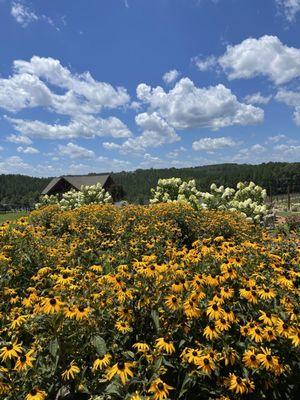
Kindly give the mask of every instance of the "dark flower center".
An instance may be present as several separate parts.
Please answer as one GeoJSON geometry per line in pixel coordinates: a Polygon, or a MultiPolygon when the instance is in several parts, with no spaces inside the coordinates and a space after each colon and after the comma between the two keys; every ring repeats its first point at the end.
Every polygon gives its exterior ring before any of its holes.
{"type": "Polygon", "coordinates": [[[56,299],[55,298],[51,298],[50,303],[52,305],[56,305],[56,299]]]}
{"type": "Polygon", "coordinates": [[[217,311],[218,310],[218,306],[219,305],[215,304],[212,306],[213,310],[217,311]]]}
{"type": "Polygon", "coordinates": [[[10,344],[11,345],[7,345],[6,348],[8,351],[12,350],[13,348],[14,347],[10,344]]]}
{"type": "Polygon", "coordinates": [[[204,358],[203,361],[205,365],[208,365],[209,363],[209,359],[208,358],[204,358]]]}
{"type": "Polygon", "coordinates": [[[81,307],[80,305],[78,309],[81,313],[82,312],[86,309],[85,308],[82,304],[81,307]]]}
{"type": "Polygon", "coordinates": [[[256,360],[256,356],[252,354],[250,357],[250,360],[254,362],[256,360]]]}
{"type": "Polygon", "coordinates": [[[240,384],[242,383],[242,380],[239,376],[237,379],[237,383],[240,384]]]}
{"type": "Polygon", "coordinates": [[[24,363],[25,361],[26,363],[26,356],[24,355],[20,357],[20,361],[24,363]]]}
{"type": "Polygon", "coordinates": [[[199,354],[195,351],[193,351],[192,355],[193,353],[193,357],[194,355],[195,357],[199,354]]]}
{"type": "Polygon", "coordinates": [[[161,382],[159,382],[157,386],[160,391],[164,390],[164,384],[161,382]]]}
{"type": "Polygon", "coordinates": [[[30,392],[31,395],[34,396],[37,394],[37,390],[36,389],[32,389],[30,392]]]}
{"type": "Polygon", "coordinates": [[[119,370],[124,370],[125,368],[125,364],[122,360],[120,363],[119,361],[117,365],[119,370]]]}
{"type": "Polygon", "coordinates": [[[272,356],[271,355],[267,355],[266,357],[267,361],[271,362],[272,360],[272,356]]]}

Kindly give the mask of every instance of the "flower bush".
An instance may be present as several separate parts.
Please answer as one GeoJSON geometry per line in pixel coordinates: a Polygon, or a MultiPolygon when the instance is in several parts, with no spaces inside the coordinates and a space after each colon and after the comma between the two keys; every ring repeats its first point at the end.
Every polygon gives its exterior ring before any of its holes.
{"type": "Polygon", "coordinates": [[[130,206],[121,209],[112,205],[93,205],[65,211],[55,204],[35,211],[27,218],[3,225],[0,230],[0,276],[1,288],[0,319],[0,397],[7,400],[82,399],[104,400],[113,399],[149,400],[180,399],[186,400],[207,399],[296,399],[299,388],[299,346],[300,340],[299,317],[299,237],[288,238],[271,235],[234,212],[204,210],[200,213],[187,205],[176,202],[167,204],[155,204],[148,207],[130,206]]]}
{"type": "Polygon", "coordinates": [[[99,204],[107,204],[112,202],[112,196],[107,192],[105,190],[100,183],[90,186],[86,185],[82,185],[80,191],[73,189],[63,194],[60,200],[58,195],[46,195],[41,197],[40,202],[35,205],[37,209],[47,205],[51,205],[56,204],[63,210],[69,210],[78,208],[84,205],[99,204]]]}
{"type": "Polygon", "coordinates": [[[160,203],[166,203],[178,201],[186,203],[191,205],[197,209],[199,205],[199,200],[201,196],[201,192],[197,191],[195,180],[191,180],[187,182],[184,181],[180,178],[172,178],[168,179],[159,179],[158,184],[156,189],[150,189],[153,197],[149,200],[151,204],[160,203]]]}
{"type": "Polygon", "coordinates": [[[186,183],[179,178],[172,178],[170,179],[160,179],[156,189],[151,190],[153,196],[149,203],[158,203],[179,201],[187,203],[197,209],[222,210],[238,211],[249,220],[256,222],[263,222],[269,211],[265,204],[266,190],[251,182],[247,185],[241,182],[237,184],[237,189],[222,186],[218,187],[213,183],[210,188],[210,192],[202,192],[198,191],[194,179],[186,183]]]}

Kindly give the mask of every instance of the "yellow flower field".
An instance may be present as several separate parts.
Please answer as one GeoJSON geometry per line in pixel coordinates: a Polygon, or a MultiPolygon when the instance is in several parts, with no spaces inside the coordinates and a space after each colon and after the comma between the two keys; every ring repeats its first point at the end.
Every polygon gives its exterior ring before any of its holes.
{"type": "Polygon", "coordinates": [[[9,400],[80,399],[182,400],[211,399],[296,399],[299,392],[300,358],[299,354],[300,334],[299,318],[300,240],[276,235],[253,225],[237,214],[219,211],[197,211],[180,203],[117,207],[112,205],[86,206],[73,211],[61,211],[57,206],[48,206],[14,222],[2,225],[0,229],[0,270],[1,292],[0,317],[0,398],[9,400]]]}

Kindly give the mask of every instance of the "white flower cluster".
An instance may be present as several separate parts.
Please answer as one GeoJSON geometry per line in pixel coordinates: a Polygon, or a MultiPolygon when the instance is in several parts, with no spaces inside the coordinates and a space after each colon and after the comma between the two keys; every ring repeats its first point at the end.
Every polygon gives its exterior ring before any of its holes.
{"type": "Polygon", "coordinates": [[[151,189],[153,196],[149,203],[181,201],[191,204],[194,208],[201,209],[240,211],[247,219],[256,222],[262,222],[268,213],[268,209],[265,204],[266,190],[251,182],[248,185],[241,182],[237,184],[237,189],[222,186],[218,187],[213,183],[210,188],[210,192],[201,192],[196,188],[195,179],[188,182],[184,182],[179,178],[173,178],[169,179],[159,179],[157,189],[151,189]]]}
{"type": "Polygon", "coordinates": [[[97,204],[106,204],[112,202],[112,198],[110,194],[103,189],[100,183],[95,185],[89,186],[82,185],[80,191],[73,189],[63,194],[60,201],[57,195],[52,195],[50,196],[46,195],[41,198],[40,203],[36,204],[36,208],[51,204],[55,204],[59,205],[62,210],[68,210],[75,209],[79,207],[84,205],[97,204]]]}
{"type": "Polygon", "coordinates": [[[199,207],[199,201],[201,196],[201,192],[197,190],[195,180],[191,180],[187,182],[184,181],[180,178],[172,178],[168,179],[159,179],[158,184],[156,189],[150,189],[153,196],[150,200],[150,203],[173,202],[178,201],[188,203],[197,208],[199,207]]]}

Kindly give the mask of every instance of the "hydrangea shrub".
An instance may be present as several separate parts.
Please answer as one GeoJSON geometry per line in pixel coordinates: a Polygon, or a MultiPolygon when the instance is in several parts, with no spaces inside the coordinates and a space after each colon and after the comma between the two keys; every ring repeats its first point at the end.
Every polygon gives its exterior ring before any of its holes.
{"type": "Polygon", "coordinates": [[[84,205],[101,204],[107,204],[112,202],[112,198],[110,194],[102,187],[100,183],[95,184],[97,185],[82,185],[80,191],[73,189],[63,194],[60,200],[57,195],[52,195],[50,196],[46,195],[42,197],[40,203],[36,204],[36,208],[42,207],[46,205],[50,205],[57,204],[63,210],[70,210],[75,209],[84,205]]]}

